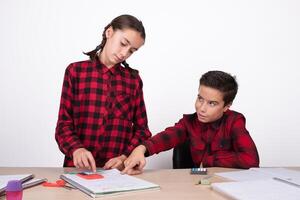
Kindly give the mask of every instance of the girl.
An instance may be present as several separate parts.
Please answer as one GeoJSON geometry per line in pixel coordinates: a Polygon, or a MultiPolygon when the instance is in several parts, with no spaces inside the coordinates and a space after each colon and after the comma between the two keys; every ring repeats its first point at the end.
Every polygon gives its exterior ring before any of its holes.
{"type": "Polygon", "coordinates": [[[103,38],[101,44],[92,51],[85,53],[90,59],[85,61],[77,62],[70,64],[67,68],[65,72],[58,118],[55,135],[56,140],[61,151],[65,154],[64,167],[72,167],[85,168],[96,171],[96,167],[104,167],[105,169],[114,168],[122,169],[124,161],[130,153],[137,145],[151,136],[148,126],[146,111],[143,97],[142,82],[137,70],[131,69],[125,60],[129,57],[143,45],[145,41],[145,31],[142,22],[133,16],[129,15],[121,15],[112,20],[105,28],[102,35],[103,38]]]}

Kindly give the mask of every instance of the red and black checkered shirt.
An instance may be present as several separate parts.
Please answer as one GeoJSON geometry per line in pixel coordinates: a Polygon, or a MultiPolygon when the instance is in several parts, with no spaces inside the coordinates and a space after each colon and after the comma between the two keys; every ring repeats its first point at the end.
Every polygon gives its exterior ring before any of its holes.
{"type": "Polygon", "coordinates": [[[245,127],[245,119],[243,115],[237,112],[228,110],[219,120],[211,123],[203,123],[198,120],[196,113],[189,115],[184,115],[182,119],[173,126],[168,128],[149,139],[143,143],[147,149],[147,154],[150,155],[163,151],[168,150],[190,139],[190,149],[193,161],[195,165],[199,166],[201,162],[206,167],[218,167],[241,168],[259,167],[259,158],[256,146],[245,127]]]}
{"type": "Polygon", "coordinates": [[[64,166],[74,166],[72,158],[73,151],[79,148],[83,147],[90,151],[94,157],[98,167],[102,167],[109,159],[123,154],[129,155],[133,148],[151,136],[148,126],[147,118],[142,89],[143,85],[137,70],[122,67],[121,65],[117,65],[109,69],[97,60],[93,61],[85,61],[73,63],[68,66],[65,72],[58,119],[56,129],[55,137],[60,149],[65,155],[64,166]]]}

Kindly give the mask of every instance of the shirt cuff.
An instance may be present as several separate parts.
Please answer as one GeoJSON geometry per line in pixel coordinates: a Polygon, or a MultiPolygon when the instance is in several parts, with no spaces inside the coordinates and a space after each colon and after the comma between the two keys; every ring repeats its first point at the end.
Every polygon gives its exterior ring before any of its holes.
{"type": "Polygon", "coordinates": [[[142,142],[142,146],[143,144],[146,148],[146,151],[144,155],[146,156],[144,157],[148,157],[154,154],[155,153],[154,149],[153,144],[151,141],[147,140],[147,141],[142,142]]]}
{"type": "Polygon", "coordinates": [[[81,145],[76,145],[78,146],[71,147],[68,153],[67,152],[67,156],[73,159],[73,155],[74,151],[80,148],[85,148],[85,147],[81,145]]]}

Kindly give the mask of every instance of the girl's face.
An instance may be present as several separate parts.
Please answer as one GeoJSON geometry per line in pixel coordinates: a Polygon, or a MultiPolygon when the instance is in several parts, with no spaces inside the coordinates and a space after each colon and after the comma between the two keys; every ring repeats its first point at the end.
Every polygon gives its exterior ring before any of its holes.
{"type": "Polygon", "coordinates": [[[141,36],[140,33],[132,29],[126,28],[128,29],[118,30],[120,29],[113,30],[112,27],[111,27],[106,30],[106,36],[107,40],[100,57],[102,63],[106,65],[107,67],[111,67],[118,63],[122,62],[128,58],[144,44],[144,40],[141,36]]]}
{"type": "Polygon", "coordinates": [[[198,120],[204,123],[214,122],[215,121],[222,117],[224,112],[227,111],[230,106],[231,105],[224,105],[223,94],[222,92],[216,89],[209,87],[201,85],[200,85],[197,98],[196,101],[195,106],[198,118],[198,120]]]}

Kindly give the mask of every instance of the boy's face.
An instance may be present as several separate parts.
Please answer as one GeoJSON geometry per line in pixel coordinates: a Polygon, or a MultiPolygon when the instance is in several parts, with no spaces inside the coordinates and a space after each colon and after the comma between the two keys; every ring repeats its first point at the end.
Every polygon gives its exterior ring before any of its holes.
{"type": "Polygon", "coordinates": [[[230,107],[230,104],[225,106],[224,107],[223,93],[220,91],[216,89],[209,87],[201,85],[200,86],[198,92],[198,94],[195,105],[196,110],[198,118],[198,120],[204,123],[214,122],[215,121],[222,117],[224,112],[230,107]]]}

